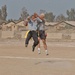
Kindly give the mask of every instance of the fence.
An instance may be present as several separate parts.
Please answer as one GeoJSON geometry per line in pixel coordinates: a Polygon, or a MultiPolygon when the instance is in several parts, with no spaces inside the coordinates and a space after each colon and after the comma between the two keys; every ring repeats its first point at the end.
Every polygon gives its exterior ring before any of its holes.
{"type": "MultiPolygon", "coordinates": [[[[26,31],[0,31],[0,37],[1,39],[14,38],[23,39],[25,35],[26,31]]],[[[67,34],[59,33],[47,33],[47,39],[52,40],[65,40],[63,39],[68,40],[75,40],[75,33],[68,34],[66,33],[67,34]]]]}

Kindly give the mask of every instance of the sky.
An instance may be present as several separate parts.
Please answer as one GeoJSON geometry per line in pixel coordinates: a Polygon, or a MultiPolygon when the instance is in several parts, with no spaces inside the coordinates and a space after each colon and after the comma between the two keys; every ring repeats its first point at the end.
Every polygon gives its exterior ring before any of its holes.
{"type": "Polygon", "coordinates": [[[8,15],[7,19],[12,19],[10,18],[14,19],[18,19],[20,17],[21,11],[23,7],[27,7],[25,8],[27,9],[29,14],[31,15],[35,12],[39,13],[40,9],[46,10],[48,12],[53,12],[55,16],[56,15],[62,14],[66,15],[66,11],[67,9],[70,10],[71,8],[75,8],[75,0],[0,0],[0,10],[3,5],[7,5],[7,11],[8,15]]]}

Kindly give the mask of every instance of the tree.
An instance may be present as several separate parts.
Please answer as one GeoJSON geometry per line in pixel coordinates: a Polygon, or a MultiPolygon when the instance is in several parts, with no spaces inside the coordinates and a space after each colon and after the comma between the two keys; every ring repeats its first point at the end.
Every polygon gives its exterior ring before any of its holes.
{"type": "Polygon", "coordinates": [[[70,12],[68,9],[66,12],[66,13],[68,17],[67,16],[67,20],[71,21],[75,21],[75,9],[71,8],[70,12]]]}
{"type": "Polygon", "coordinates": [[[13,19],[9,19],[8,22],[8,23],[13,22],[15,21],[13,19]]]}
{"type": "Polygon", "coordinates": [[[46,11],[41,9],[40,11],[40,15],[42,13],[44,13],[45,15],[46,11]]]}
{"type": "Polygon", "coordinates": [[[5,4],[3,7],[2,5],[2,11],[1,9],[2,15],[3,20],[6,20],[7,14],[7,8],[5,4]]]}
{"type": "Polygon", "coordinates": [[[50,12],[45,14],[45,18],[47,22],[53,22],[55,18],[55,14],[54,16],[52,12],[50,12]]]}
{"type": "Polygon", "coordinates": [[[24,6],[22,9],[21,16],[22,21],[23,20],[29,16],[29,15],[26,8],[24,6]]]}
{"type": "Polygon", "coordinates": [[[0,8],[0,20],[2,20],[2,13],[0,8]]]}
{"type": "Polygon", "coordinates": [[[62,14],[61,14],[57,16],[56,19],[57,22],[64,21],[66,20],[65,16],[62,14]]]}

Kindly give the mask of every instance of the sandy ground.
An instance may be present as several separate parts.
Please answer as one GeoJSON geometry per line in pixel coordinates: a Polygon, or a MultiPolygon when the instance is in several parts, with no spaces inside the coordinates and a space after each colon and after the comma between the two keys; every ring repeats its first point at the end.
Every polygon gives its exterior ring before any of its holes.
{"type": "Polygon", "coordinates": [[[6,40],[4,41],[0,41],[0,75],[74,75],[75,73],[75,42],[47,42],[48,46],[48,50],[49,54],[50,55],[46,56],[45,51],[42,44],[41,45],[41,54],[39,55],[37,51],[37,47],[36,49],[33,53],[31,49],[32,48],[31,45],[32,45],[32,41],[30,41],[30,43],[27,49],[26,47],[25,49],[24,44],[24,40],[10,40],[6,41],[6,40]]]}

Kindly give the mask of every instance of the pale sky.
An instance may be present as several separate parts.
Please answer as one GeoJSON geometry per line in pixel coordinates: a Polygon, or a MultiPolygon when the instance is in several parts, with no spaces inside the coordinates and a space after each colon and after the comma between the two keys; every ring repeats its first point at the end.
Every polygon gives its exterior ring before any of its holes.
{"type": "Polygon", "coordinates": [[[8,12],[7,10],[8,13],[8,17],[6,18],[11,19],[11,18],[14,19],[18,19],[20,17],[21,9],[24,7],[26,7],[30,15],[34,13],[35,12],[39,13],[40,9],[46,10],[48,12],[53,12],[55,16],[56,15],[63,14],[65,15],[66,14],[66,10],[69,9],[70,11],[71,8],[75,8],[75,0],[0,0],[0,8],[4,5],[5,5],[6,3],[7,7],[8,12]]]}

